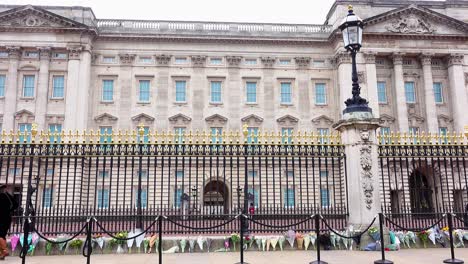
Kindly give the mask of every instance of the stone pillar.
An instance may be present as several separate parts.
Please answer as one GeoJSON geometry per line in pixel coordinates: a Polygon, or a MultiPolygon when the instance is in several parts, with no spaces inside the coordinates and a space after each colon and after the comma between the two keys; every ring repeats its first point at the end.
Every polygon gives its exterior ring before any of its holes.
{"type": "Polygon", "coordinates": [[[346,107],[345,102],[348,98],[352,97],[352,72],[351,55],[346,52],[342,52],[337,54],[335,59],[336,59],[338,74],[339,96],[340,117],[343,111],[346,107]]]}
{"type": "Polygon", "coordinates": [[[69,52],[68,58],[67,77],[67,82],[65,102],[65,116],[64,125],[62,129],[64,131],[77,129],[76,115],[78,111],[82,111],[83,109],[78,108],[78,91],[79,87],[80,67],[80,60],[82,48],[81,46],[76,46],[67,48],[69,52]]]}
{"type": "Polygon", "coordinates": [[[264,98],[263,100],[264,122],[264,127],[273,129],[273,130],[277,129],[276,118],[276,105],[278,104],[278,100],[275,96],[275,87],[274,72],[273,67],[277,59],[273,57],[261,57],[261,61],[264,67],[263,72],[263,94],[264,98]]]}
{"type": "Polygon", "coordinates": [[[156,108],[157,120],[155,123],[155,129],[160,130],[167,131],[169,127],[169,113],[168,115],[169,104],[172,104],[173,102],[169,100],[169,68],[168,66],[171,59],[171,55],[163,54],[157,54],[155,56],[158,67],[158,78],[156,83],[157,93],[157,98],[158,102],[156,108]]]}
{"type": "Polygon", "coordinates": [[[90,88],[91,74],[91,52],[88,48],[88,50],[83,50],[80,63],[79,81],[79,88],[77,92],[78,96],[78,106],[81,110],[76,113],[76,123],[75,128],[81,131],[87,128],[88,117],[90,105],[90,92],[91,86],[90,88]]]}
{"type": "Polygon", "coordinates": [[[14,123],[16,110],[18,89],[18,70],[19,58],[21,54],[21,49],[18,47],[7,47],[9,55],[9,64],[6,89],[5,94],[5,107],[3,119],[3,129],[7,131],[15,129],[14,123]]]}
{"type": "Polygon", "coordinates": [[[38,126],[38,129],[41,130],[41,129],[46,130],[48,129],[45,123],[45,119],[47,111],[47,107],[49,80],[49,68],[51,52],[51,47],[39,47],[40,64],[38,82],[38,86],[36,98],[36,116],[35,120],[38,126]]]}
{"type": "Polygon", "coordinates": [[[433,81],[431,60],[432,54],[422,54],[420,58],[423,70],[424,91],[425,101],[425,108],[427,124],[427,128],[428,132],[434,133],[438,133],[438,125],[437,112],[433,87],[433,81]]]}
{"type": "Polygon", "coordinates": [[[466,105],[468,101],[468,97],[465,88],[465,80],[463,68],[464,54],[451,54],[448,61],[449,62],[448,67],[449,80],[451,92],[451,102],[453,115],[454,125],[453,129],[457,132],[464,132],[464,126],[468,124],[468,116],[466,113],[466,105]]]}
{"type": "Polygon", "coordinates": [[[246,96],[241,92],[244,91],[241,87],[243,86],[241,79],[239,66],[243,58],[239,56],[227,56],[226,59],[229,67],[228,70],[228,75],[227,84],[222,91],[226,93],[225,98],[227,102],[227,107],[230,114],[230,118],[227,129],[236,131],[241,128],[241,117],[240,115],[243,96],[246,96]]]}
{"type": "Polygon", "coordinates": [[[377,75],[375,61],[375,53],[369,52],[365,53],[364,52],[364,57],[366,65],[366,71],[367,89],[368,91],[366,100],[367,99],[369,102],[369,106],[372,110],[373,115],[375,118],[379,118],[380,116],[377,88],[377,75]]]}
{"type": "Polygon", "coordinates": [[[311,129],[311,122],[310,124],[311,116],[310,116],[312,104],[311,94],[315,87],[310,88],[310,83],[311,83],[309,71],[308,70],[310,65],[311,57],[296,57],[295,61],[298,68],[297,72],[298,86],[297,88],[298,92],[298,105],[299,115],[300,119],[307,122],[300,122],[298,129],[301,131],[306,131],[311,129]]]}
{"type": "Polygon", "coordinates": [[[193,73],[190,84],[188,84],[187,91],[191,96],[187,97],[191,100],[193,117],[192,120],[192,127],[194,130],[198,129],[208,131],[208,129],[204,127],[206,123],[204,119],[204,111],[207,100],[206,88],[206,81],[205,70],[206,56],[191,56],[191,58],[193,69],[193,73]]]}
{"type": "Polygon", "coordinates": [[[334,128],[341,132],[342,143],[345,147],[348,187],[347,191],[349,203],[349,216],[348,223],[356,227],[367,227],[373,220],[376,214],[380,212],[381,208],[379,189],[378,150],[378,143],[376,134],[376,130],[379,126],[379,119],[370,116],[359,118],[360,114],[356,113],[354,118],[346,120],[342,120],[335,124],[334,128]]]}
{"type": "Polygon", "coordinates": [[[397,113],[398,127],[400,132],[404,132],[408,133],[409,129],[408,114],[406,100],[404,83],[403,74],[403,54],[393,54],[394,74],[394,79],[396,95],[395,106],[396,104],[397,113]]]}
{"type": "MultiPolygon", "coordinates": [[[[123,124],[131,124],[130,119],[131,121],[132,107],[133,77],[133,73],[132,66],[136,56],[135,54],[119,54],[120,64],[118,81],[119,83],[118,87],[120,94],[120,98],[115,98],[118,107],[118,112],[119,120],[123,120],[120,123],[121,126],[118,128],[125,129],[134,129],[131,127],[124,127],[123,124]]],[[[114,87],[114,92],[117,96],[116,90],[114,87]]]]}

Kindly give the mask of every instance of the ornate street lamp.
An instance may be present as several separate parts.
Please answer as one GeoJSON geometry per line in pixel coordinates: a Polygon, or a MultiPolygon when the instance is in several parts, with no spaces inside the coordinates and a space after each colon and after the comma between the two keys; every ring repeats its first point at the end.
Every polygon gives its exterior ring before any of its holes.
{"type": "Polygon", "coordinates": [[[346,107],[343,111],[343,114],[351,113],[356,112],[363,112],[372,113],[371,109],[368,105],[368,101],[360,96],[360,87],[358,82],[358,78],[356,66],[356,54],[361,49],[362,43],[363,21],[359,17],[355,15],[353,11],[353,7],[351,5],[347,8],[349,9],[348,14],[343,20],[343,21],[339,28],[342,32],[345,49],[351,53],[352,61],[352,98],[350,98],[345,101],[346,107]]]}

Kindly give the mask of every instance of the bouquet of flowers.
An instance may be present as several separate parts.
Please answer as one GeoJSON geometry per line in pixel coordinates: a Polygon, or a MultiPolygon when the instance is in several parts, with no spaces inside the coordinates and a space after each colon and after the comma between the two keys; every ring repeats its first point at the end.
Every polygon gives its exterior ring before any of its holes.
{"type": "Polygon", "coordinates": [[[296,234],[295,231],[291,230],[290,230],[288,231],[287,231],[285,235],[286,239],[289,243],[292,249],[293,247],[294,249],[294,242],[296,238],[296,234]]]}
{"type": "Polygon", "coordinates": [[[262,244],[261,246],[262,241],[261,237],[255,237],[255,242],[257,246],[259,251],[262,249],[262,244]]]}
{"type": "Polygon", "coordinates": [[[111,248],[117,245],[117,253],[123,253],[123,249],[122,246],[125,245],[126,241],[125,239],[128,237],[128,232],[124,231],[120,232],[115,235],[115,238],[112,238],[109,242],[109,247],[111,247],[111,248]]]}
{"type": "MultiPolygon", "coordinates": [[[[129,253],[131,253],[131,249],[135,240],[136,239],[128,239],[127,241],[126,239],[127,246],[129,253]]],[[[137,234],[132,231],[128,233],[128,237],[133,237],[137,234]]]]}
{"type": "Polygon", "coordinates": [[[180,241],[181,252],[184,253],[185,251],[186,246],[187,244],[187,240],[186,238],[182,238],[180,241]]]}
{"type": "Polygon", "coordinates": [[[276,247],[278,243],[279,239],[279,237],[271,237],[270,239],[270,243],[273,248],[274,252],[276,249],[276,247]]]}
{"type": "Polygon", "coordinates": [[[10,239],[11,251],[14,252],[17,246],[20,239],[20,236],[18,234],[14,234],[10,239]]]}
{"type": "Polygon", "coordinates": [[[79,250],[80,250],[83,244],[83,241],[80,239],[74,239],[74,240],[70,242],[69,246],[71,249],[75,249],[75,254],[79,254],[79,250]]]}
{"type": "Polygon", "coordinates": [[[380,239],[380,233],[378,228],[376,227],[371,227],[368,231],[368,233],[372,238],[375,241],[379,241],[380,239]]]}
{"type": "Polygon", "coordinates": [[[101,235],[97,235],[92,238],[92,242],[93,244],[97,244],[100,248],[101,250],[101,254],[104,246],[104,239],[101,235]]]}
{"type": "Polygon", "coordinates": [[[304,242],[304,238],[302,234],[298,232],[297,234],[296,232],[296,236],[297,244],[298,249],[302,249],[303,247],[304,242]]]}
{"type": "Polygon", "coordinates": [[[207,250],[209,252],[210,252],[211,242],[212,244],[212,239],[208,237],[206,238],[207,250]]]}
{"type": "Polygon", "coordinates": [[[278,240],[279,246],[280,246],[280,250],[283,251],[284,243],[286,239],[285,236],[280,236],[278,240]]]}
{"type": "Polygon", "coordinates": [[[336,248],[337,244],[337,239],[338,237],[332,232],[330,232],[330,236],[331,246],[332,244],[333,248],[336,248]]]}
{"type": "Polygon", "coordinates": [[[231,239],[233,246],[235,252],[236,250],[236,244],[240,242],[240,235],[236,233],[232,233],[231,235],[231,239]]]}
{"type": "Polygon", "coordinates": [[[201,236],[200,235],[197,239],[197,243],[201,250],[202,252],[203,250],[203,246],[206,240],[207,239],[201,236]]]}
{"type": "Polygon", "coordinates": [[[45,247],[45,251],[46,255],[50,255],[51,252],[54,244],[48,241],[47,240],[45,247]]]}
{"type": "Polygon", "coordinates": [[[304,236],[304,250],[308,250],[308,248],[310,244],[311,240],[309,235],[307,234],[305,235],[304,236]]]}
{"type": "Polygon", "coordinates": [[[254,237],[251,237],[248,235],[244,237],[244,242],[245,246],[244,249],[250,248],[253,243],[254,239],[254,237]]]}
{"type": "Polygon", "coordinates": [[[423,244],[424,248],[428,247],[427,246],[427,243],[429,239],[429,232],[425,230],[422,231],[417,233],[417,237],[420,239],[423,244]]]}
{"type": "Polygon", "coordinates": [[[226,238],[225,236],[224,241],[224,247],[226,252],[229,251],[230,251],[230,238],[228,237],[226,238]]]}

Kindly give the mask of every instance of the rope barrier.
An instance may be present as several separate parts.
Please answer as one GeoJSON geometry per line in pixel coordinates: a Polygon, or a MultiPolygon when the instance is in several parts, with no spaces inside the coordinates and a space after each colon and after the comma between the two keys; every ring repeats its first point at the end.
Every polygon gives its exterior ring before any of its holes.
{"type": "Polygon", "coordinates": [[[334,230],[325,220],[323,217],[323,216],[320,215],[322,221],[329,230],[338,236],[347,239],[352,239],[360,237],[364,234],[372,227],[375,222],[377,218],[376,215],[370,225],[363,231],[354,236],[345,236],[338,233],[338,231],[334,230]]]}
{"type": "Polygon", "coordinates": [[[440,223],[446,216],[446,214],[443,214],[441,218],[435,223],[427,228],[415,229],[406,228],[396,223],[388,218],[385,214],[384,216],[386,220],[386,221],[403,230],[404,231],[420,232],[425,230],[430,229],[434,227],[440,223]]]}
{"type": "Polygon", "coordinates": [[[282,226],[276,226],[262,223],[255,220],[245,215],[242,216],[246,218],[246,219],[261,226],[272,228],[287,228],[299,225],[306,222],[315,217],[315,215],[313,215],[307,218],[296,223],[291,224],[282,226]]]}
{"type": "Polygon", "coordinates": [[[193,230],[208,230],[218,228],[226,225],[232,222],[242,215],[240,214],[238,215],[237,215],[233,218],[221,224],[209,227],[194,227],[188,226],[181,224],[178,223],[166,216],[163,216],[164,219],[177,226],[188,229],[193,230]]]}
{"type": "Polygon", "coordinates": [[[110,237],[117,240],[121,240],[125,241],[134,239],[148,232],[155,224],[159,219],[160,216],[159,216],[155,218],[155,219],[144,231],[139,234],[135,235],[131,237],[123,238],[119,238],[115,236],[112,234],[107,230],[94,218],[96,225],[106,234],[110,237]]]}
{"type": "Polygon", "coordinates": [[[46,236],[39,231],[33,226],[33,231],[35,231],[38,235],[41,238],[50,243],[54,244],[58,244],[67,243],[79,236],[85,229],[87,226],[87,224],[85,224],[81,229],[80,231],[71,237],[65,240],[61,241],[57,241],[48,239],[46,236]]]}

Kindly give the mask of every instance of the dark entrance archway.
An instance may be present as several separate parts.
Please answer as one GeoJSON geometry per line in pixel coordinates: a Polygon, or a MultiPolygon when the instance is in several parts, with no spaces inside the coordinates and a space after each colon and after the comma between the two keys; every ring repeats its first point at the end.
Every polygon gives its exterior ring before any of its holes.
{"type": "Polygon", "coordinates": [[[409,180],[411,208],[413,213],[429,213],[434,212],[434,208],[433,193],[434,191],[431,183],[426,175],[422,172],[416,169],[410,176],[409,180]]]}
{"type": "Polygon", "coordinates": [[[205,212],[209,214],[228,214],[228,189],[225,183],[217,180],[209,181],[205,186],[203,190],[203,204],[205,212]]]}

